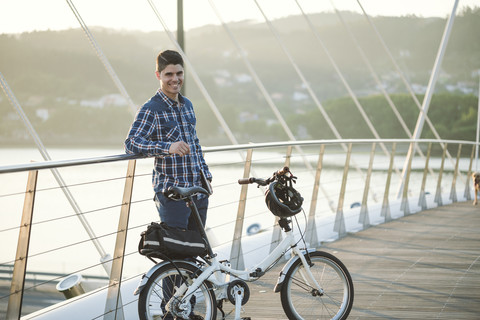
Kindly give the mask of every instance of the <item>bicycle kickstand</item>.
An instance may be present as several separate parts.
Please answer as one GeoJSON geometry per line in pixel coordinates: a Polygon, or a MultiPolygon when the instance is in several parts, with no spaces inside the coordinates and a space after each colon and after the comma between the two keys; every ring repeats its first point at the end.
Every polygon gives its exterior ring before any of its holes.
{"type": "Polygon", "coordinates": [[[234,294],[235,300],[235,320],[251,320],[250,317],[246,317],[244,318],[240,317],[240,315],[242,307],[242,302],[244,295],[244,288],[240,287],[237,287],[235,290],[234,294]]]}

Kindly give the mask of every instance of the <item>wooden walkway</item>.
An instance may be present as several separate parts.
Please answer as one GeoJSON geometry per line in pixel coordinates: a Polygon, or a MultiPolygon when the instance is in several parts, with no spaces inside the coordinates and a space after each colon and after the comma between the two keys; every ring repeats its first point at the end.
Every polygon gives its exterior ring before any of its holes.
{"type": "MultiPolygon", "coordinates": [[[[445,206],[420,212],[385,224],[374,226],[331,243],[324,243],[321,249],[334,254],[343,261],[351,273],[355,287],[355,300],[349,319],[480,319],[480,206],[474,207],[470,201],[445,206]]],[[[251,297],[242,316],[248,316],[254,319],[285,319],[278,294],[271,293],[278,274],[278,270],[271,272],[259,281],[250,285],[251,297]]]]}

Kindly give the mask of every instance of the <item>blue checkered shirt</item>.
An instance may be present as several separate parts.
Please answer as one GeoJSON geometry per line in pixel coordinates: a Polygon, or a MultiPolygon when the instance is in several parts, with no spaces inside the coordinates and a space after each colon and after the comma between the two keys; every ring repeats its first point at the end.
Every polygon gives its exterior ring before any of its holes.
{"type": "Polygon", "coordinates": [[[196,118],[191,101],[179,94],[179,102],[174,101],[165,95],[162,91],[158,90],[156,94],[139,109],[124,144],[126,153],[133,154],[141,154],[149,156],[155,156],[155,160],[152,181],[155,192],[164,192],[171,186],[190,187],[195,185],[200,186],[201,182],[200,170],[203,170],[207,178],[211,180],[212,176],[204,159],[201,147],[196,132],[196,118]],[[169,148],[175,141],[185,141],[190,146],[190,154],[183,156],[169,154],[169,148]]]}

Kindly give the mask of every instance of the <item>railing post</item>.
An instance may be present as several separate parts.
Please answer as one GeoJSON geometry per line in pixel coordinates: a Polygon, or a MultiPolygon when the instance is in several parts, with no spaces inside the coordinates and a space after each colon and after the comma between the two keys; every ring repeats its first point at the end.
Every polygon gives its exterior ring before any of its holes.
{"type": "Polygon", "coordinates": [[[338,232],[340,238],[346,235],[346,230],[343,209],[345,192],[350,160],[352,148],[352,143],[349,143],[346,158],[343,175],[342,183],[340,192],[335,221],[334,227],[334,231],[338,232]]]}
{"type": "Polygon", "coordinates": [[[285,158],[284,166],[290,167],[292,151],[293,151],[293,147],[288,145],[287,150],[285,158]]]}
{"type": "MultiPolygon", "coordinates": [[[[244,217],[246,205],[246,201],[248,188],[248,184],[241,185],[241,191],[237,214],[230,256],[230,260],[233,268],[238,269],[244,269],[244,262],[242,250],[241,245],[242,234],[244,221],[244,217]]],[[[243,177],[248,178],[250,174],[251,165],[252,159],[253,149],[248,149],[244,169],[244,173],[243,177]]]]}
{"type": "Polygon", "coordinates": [[[28,177],[21,223],[19,230],[19,234],[13,272],[9,299],[7,309],[6,319],[20,319],[21,313],[24,289],[30,239],[33,213],[36,190],[38,171],[30,171],[28,177]]]}
{"type": "Polygon", "coordinates": [[[387,179],[386,181],[384,197],[382,206],[381,215],[381,216],[385,217],[385,222],[391,221],[392,220],[391,215],[391,213],[389,205],[389,191],[391,183],[391,177],[393,169],[395,152],[396,150],[396,143],[395,141],[392,145],[392,149],[390,154],[390,158],[389,169],[387,175],[387,179]]]}
{"type": "Polygon", "coordinates": [[[325,147],[324,143],[320,146],[320,150],[318,158],[315,178],[310,207],[307,225],[305,238],[307,243],[311,246],[315,246],[318,244],[318,240],[315,219],[316,210],[319,190],[320,186],[320,180],[323,163],[323,159],[325,147]]]}
{"type": "Polygon", "coordinates": [[[456,162],[454,172],[452,181],[452,185],[449,199],[453,200],[451,201],[453,202],[457,202],[456,183],[457,176],[459,163],[460,159],[461,150],[462,148],[462,144],[459,144],[458,149],[456,162]]]}
{"type": "Polygon", "coordinates": [[[444,167],[444,163],[448,144],[446,143],[445,142],[443,152],[440,169],[438,179],[436,193],[434,201],[436,202],[438,206],[442,206],[443,204],[442,200],[441,191],[442,187],[441,186],[442,178],[444,167]]]}
{"type": "Polygon", "coordinates": [[[370,156],[369,167],[368,167],[363,196],[360,214],[359,217],[359,223],[362,223],[364,229],[368,228],[370,226],[370,222],[368,212],[368,208],[367,204],[368,194],[372,169],[375,152],[376,147],[376,143],[374,143],[373,142],[370,156]]]}
{"type": "MultiPolygon", "coordinates": [[[[408,158],[407,171],[405,177],[403,192],[401,205],[399,210],[403,210],[405,216],[410,214],[410,212],[408,198],[408,194],[409,180],[411,172],[411,166],[413,158],[414,152],[412,152],[411,156],[408,158]]],[[[413,150],[413,146],[412,149],[413,150]]]]}
{"type": "MultiPolygon", "coordinates": [[[[282,232],[278,223],[279,219],[279,217],[275,216],[274,222],[274,226],[272,234],[272,238],[270,248],[270,252],[271,252],[277,247],[280,242],[282,238],[282,232]]],[[[292,146],[288,146],[285,159],[284,166],[290,167],[290,161],[293,148],[292,146]]]]}
{"type": "Polygon", "coordinates": [[[124,320],[123,307],[121,296],[121,285],[124,259],[129,217],[133,187],[136,163],[136,160],[130,160],[128,164],[127,174],[125,184],[121,210],[118,225],[117,235],[111,272],[105,308],[104,320],[110,319],[115,320],[124,320]]]}
{"type": "Polygon", "coordinates": [[[464,196],[466,200],[471,200],[470,190],[469,185],[471,178],[472,171],[472,167],[475,151],[475,145],[473,145],[470,159],[469,167],[468,171],[467,176],[465,187],[464,196]]]}
{"type": "Polygon", "coordinates": [[[428,172],[429,160],[431,153],[432,143],[430,142],[428,146],[427,154],[426,159],[424,171],[423,175],[421,188],[418,205],[420,206],[422,210],[426,210],[427,208],[426,197],[425,192],[426,180],[428,172]]]}

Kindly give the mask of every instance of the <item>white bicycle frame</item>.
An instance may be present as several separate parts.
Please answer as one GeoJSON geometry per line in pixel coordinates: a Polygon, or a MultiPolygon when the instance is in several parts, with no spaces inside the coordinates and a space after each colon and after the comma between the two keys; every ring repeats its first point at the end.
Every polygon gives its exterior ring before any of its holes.
{"type": "MultiPolygon", "coordinates": [[[[210,260],[211,264],[205,268],[202,272],[193,282],[189,287],[185,282],[177,289],[174,295],[166,305],[167,311],[172,301],[181,297],[184,297],[179,307],[182,308],[182,304],[186,306],[190,300],[185,298],[194,294],[203,282],[207,280],[216,286],[216,299],[220,300],[227,297],[227,286],[230,281],[226,281],[224,274],[228,274],[238,279],[249,281],[258,279],[261,276],[253,276],[259,268],[263,272],[283,256],[290,248],[292,251],[292,257],[286,264],[283,269],[279,279],[279,283],[283,282],[283,277],[286,271],[291,266],[293,262],[299,259],[305,268],[305,274],[302,274],[303,280],[311,287],[323,292],[320,286],[313,276],[308,263],[305,258],[303,252],[298,248],[296,240],[292,230],[285,232],[286,236],[268,256],[260,262],[249,269],[245,270],[241,270],[233,269],[226,265],[220,262],[214,257],[210,260]]],[[[278,293],[279,289],[274,290],[278,293]]]]}

